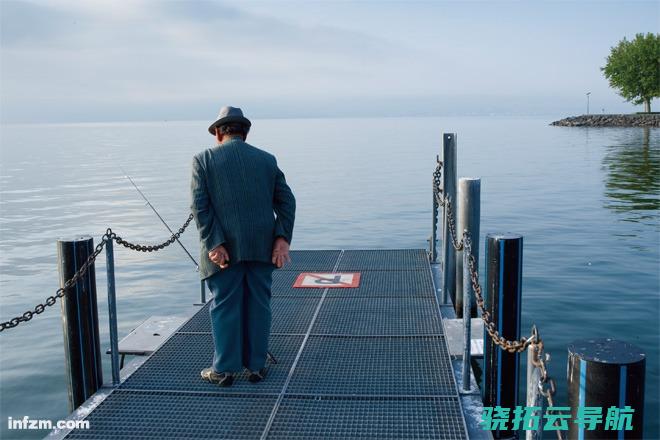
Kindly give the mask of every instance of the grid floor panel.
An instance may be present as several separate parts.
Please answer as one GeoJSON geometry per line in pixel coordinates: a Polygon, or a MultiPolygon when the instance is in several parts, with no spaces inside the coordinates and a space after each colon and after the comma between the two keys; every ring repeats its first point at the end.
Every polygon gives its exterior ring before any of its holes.
{"type": "Polygon", "coordinates": [[[340,297],[338,298],[325,298],[311,332],[313,334],[379,335],[437,335],[442,334],[442,325],[434,298],[404,297],[392,297],[374,298],[360,297],[354,298],[340,297]]]}
{"type": "Polygon", "coordinates": [[[338,296],[367,296],[371,297],[378,296],[419,296],[434,297],[434,292],[433,283],[430,271],[427,269],[425,270],[390,271],[374,270],[364,270],[360,271],[361,274],[359,287],[355,288],[351,288],[329,289],[327,296],[335,297],[338,296]]]}
{"type": "Polygon", "coordinates": [[[284,265],[280,270],[285,271],[332,271],[341,252],[340,250],[292,250],[290,253],[291,262],[284,265]]]}
{"type": "Polygon", "coordinates": [[[360,438],[466,439],[464,418],[444,338],[426,251],[422,249],[384,250],[292,251],[292,263],[273,273],[272,323],[270,348],[278,363],[269,365],[267,379],[257,384],[248,383],[245,372],[238,375],[232,387],[225,388],[202,381],[199,371],[212,365],[213,349],[209,311],[210,303],[203,307],[96,408],[86,416],[91,429],[72,431],[66,438],[84,439],[173,438],[259,438],[268,425],[267,437],[275,439],[360,438]],[[299,289],[292,286],[300,272],[361,272],[359,288],[331,289],[299,289]],[[309,328],[317,307],[319,311],[313,326],[309,328]],[[300,352],[295,370],[292,364],[300,352]]]}
{"type": "Polygon", "coordinates": [[[225,393],[279,393],[283,385],[302,342],[304,336],[284,335],[272,335],[270,339],[270,349],[279,364],[270,364],[268,374],[264,382],[253,384],[247,381],[247,375],[243,373],[239,374],[231,387],[221,387],[202,380],[199,371],[212,365],[213,353],[213,342],[211,334],[190,334],[176,333],[122,384],[120,388],[129,389],[168,390],[187,391],[199,391],[225,393]]]}
{"type": "Polygon", "coordinates": [[[275,396],[219,396],[215,394],[195,394],[156,392],[140,392],[116,390],[86,417],[89,422],[89,429],[74,430],[67,435],[66,439],[88,439],[92,440],[117,439],[161,439],[165,438],[210,439],[226,438],[239,439],[252,439],[260,437],[276,400],[275,396]]]}
{"type": "MultiPolygon", "coordinates": [[[[315,310],[321,298],[276,297],[271,299],[271,309],[272,315],[271,334],[303,334],[307,332],[310,323],[315,310]]],[[[210,303],[208,303],[187,323],[178,331],[183,332],[204,332],[209,333],[212,331],[209,311],[210,303]]]]}
{"type": "Polygon", "coordinates": [[[269,432],[268,439],[315,439],[322,438],[355,439],[371,438],[378,439],[466,439],[460,405],[457,397],[407,398],[348,398],[320,397],[304,398],[287,396],[283,399],[269,432]]]}
{"type": "Polygon", "coordinates": [[[311,335],[307,341],[286,392],[293,394],[340,394],[344,395],[361,394],[390,395],[455,395],[456,391],[448,353],[442,336],[406,337],[357,337],[315,336],[311,335]]]}
{"type": "Polygon", "coordinates": [[[429,261],[427,252],[423,249],[384,249],[380,250],[345,250],[339,263],[338,271],[357,270],[412,270],[428,268],[429,261]]]}

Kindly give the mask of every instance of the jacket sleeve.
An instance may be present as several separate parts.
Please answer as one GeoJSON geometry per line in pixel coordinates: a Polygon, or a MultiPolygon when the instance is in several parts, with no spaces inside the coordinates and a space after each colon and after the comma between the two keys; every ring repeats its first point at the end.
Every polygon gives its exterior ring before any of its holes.
{"type": "Polygon", "coordinates": [[[295,198],[290,188],[286,182],[284,174],[276,164],[276,174],[274,194],[273,205],[273,209],[276,215],[275,233],[275,237],[282,236],[290,245],[292,238],[295,216],[296,203],[295,198]]]}
{"type": "Polygon", "coordinates": [[[200,237],[201,242],[209,251],[226,242],[220,225],[215,217],[210,200],[203,169],[197,157],[194,156],[192,166],[191,193],[191,210],[196,222],[200,237]]]}

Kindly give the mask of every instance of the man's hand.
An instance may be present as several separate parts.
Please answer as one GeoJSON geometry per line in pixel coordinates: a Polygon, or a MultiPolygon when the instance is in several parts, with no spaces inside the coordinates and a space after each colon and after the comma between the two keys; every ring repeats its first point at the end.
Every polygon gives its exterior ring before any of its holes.
{"type": "Polygon", "coordinates": [[[229,261],[229,255],[227,251],[224,246],[220,245],[209,252],[208,256],[211,261],[216,264],[222,269],[228,267],[229,261]]]}
{"type": "Polygon", "coordinates": [[[273,246],[272,257],[272,262],[277,268],[281,268],[286,262],[291,262],[289,251],[289,244],[283,237],[278,237],[275,241],[273,246]]]}

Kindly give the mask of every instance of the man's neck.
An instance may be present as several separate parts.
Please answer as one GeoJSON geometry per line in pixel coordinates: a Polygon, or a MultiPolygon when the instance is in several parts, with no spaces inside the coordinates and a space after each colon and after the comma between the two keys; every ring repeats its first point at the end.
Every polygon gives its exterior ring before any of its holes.
{"type": "Polygon", "coordinates": [[[223,137],[221,144],[224,144],[231,141],[236,140],[242,140],[242,136],[238,135],[234,135],[230,136],[227,136],[223,137]]]}

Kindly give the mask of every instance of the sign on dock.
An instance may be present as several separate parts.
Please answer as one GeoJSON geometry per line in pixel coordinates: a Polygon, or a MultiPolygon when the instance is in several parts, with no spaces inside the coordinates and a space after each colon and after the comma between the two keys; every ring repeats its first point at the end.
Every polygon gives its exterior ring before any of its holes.
{"type": "Polygon", "coordinates": [[[294,288],[355,288],[359,286],[360,278],[360,273],[312,273],[306,272],[300,274],[293,285],[294,288]]]}

